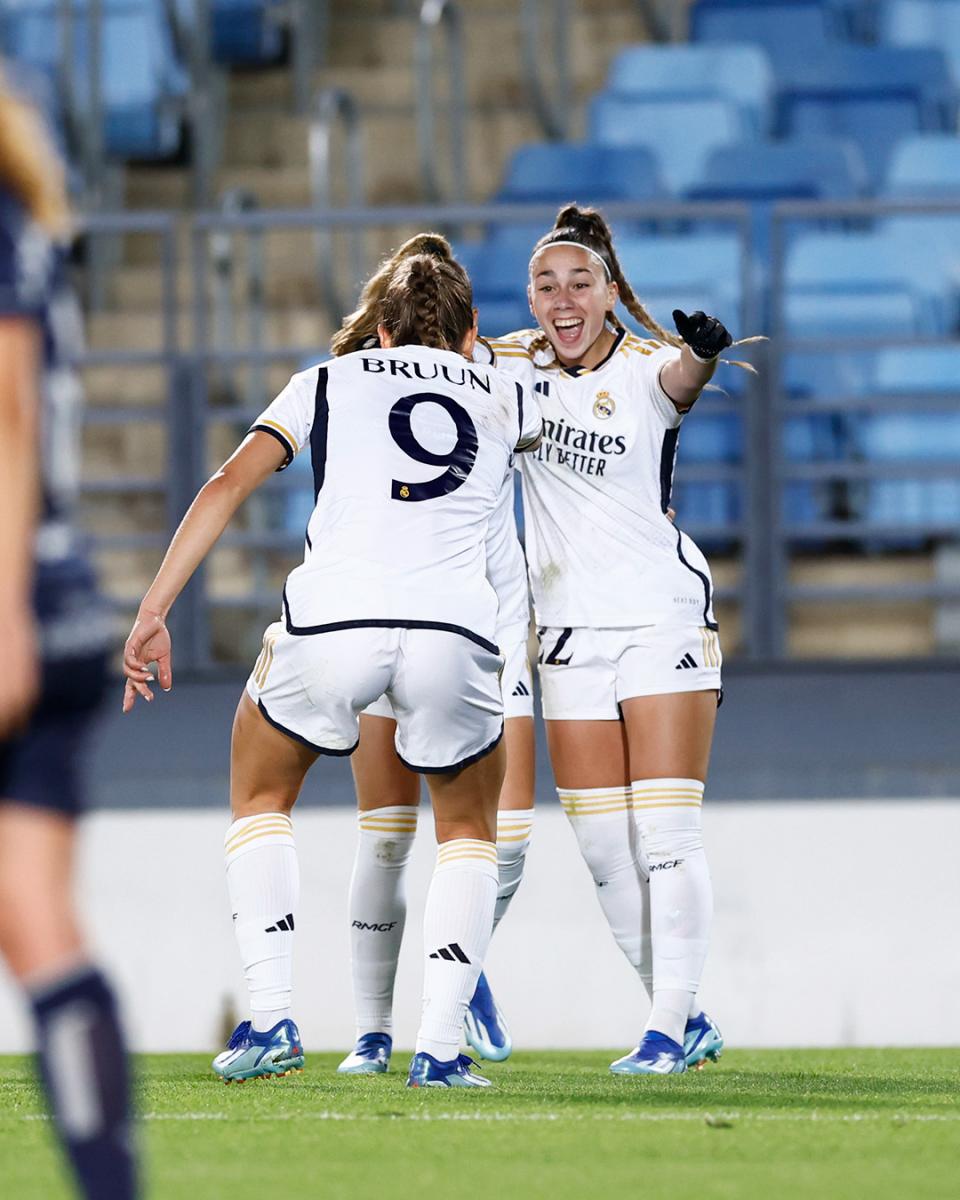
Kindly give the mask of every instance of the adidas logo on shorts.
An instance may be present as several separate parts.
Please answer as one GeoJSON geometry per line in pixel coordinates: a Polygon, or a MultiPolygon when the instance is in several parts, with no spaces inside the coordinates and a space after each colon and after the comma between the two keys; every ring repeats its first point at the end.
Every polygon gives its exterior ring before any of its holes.
{"type": "Polygon", "coordinates": [[[685,669],[696,668],[699,666],[690,653],[686,653],[680,663],[677,664],[675,669],[685,669]]]}
{"type": "Polygon", "coordinates": [[[529,696],[530,692],[522,680],[520,680],[512,693],[512,696],[529,696]]]}

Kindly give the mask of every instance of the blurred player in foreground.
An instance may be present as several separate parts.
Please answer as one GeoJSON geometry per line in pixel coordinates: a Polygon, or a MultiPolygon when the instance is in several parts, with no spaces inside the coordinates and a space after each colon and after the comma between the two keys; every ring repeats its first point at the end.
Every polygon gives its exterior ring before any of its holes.
{"type": "Polygon", "coordinates": [[[137,1194],[131,1140],[128,1064],[112,988],[91,959],[78,925],[72,896],[75,821],[83,805],[79,758],[103,690],[109,626],[88,565],[78,550],[68,515],[77,472],[78,386],[65,357],[79,336],[79,319],[62,277],[68,217],[62,172],[36,114],[9,91],[0,76],[0,478],[4,492],[0,513],[0,902],[0,950],[29,999],[35,1017],[40,1074],[58,1133],[71,1161],[81,1193],[96,1200],[125,1200],[137,1194]]]}
{"type": "Polygon", "coordinates": [[[723,1038],[697,1002],[712,917],[712,891],[701,834],[701,806],[721,684],[721,658],[708,564],[697,547],[669,518],[669,502],[679,429],[732,339],[718,319],[675,312],[679,336],[664,331],[640,304],[620,269],[609,228],[598,213],[572,205],[559,212],[554,228],[537,241],[529,265],[528,296],[539,327],[490,342],[496,364],[527,378],[532,363],[545,420],[541,449],[521,462],[529,569],[540,642],[539,672],[548,743],[558,791],[614,937],[652,997],[652,1010],[638,1048],[610,1066],[616,1074],[678,1073],[720,1054],[723,1038]],[[629,334],[614,313],[618,298],[655,339],[629,334]]]}
{"type": "Polygon", "coordinates": [[[542,424],[532,396],[519,403],[520,384],[469,361],[477,336],[470,283],[459,264],[417,254],[398,268],[386,292],[378,331],[381,348],[347,355],[298,373],[256,422],[236,452],[201,490],[177,532],[126,643],[124,711],[150,696],[148,663],[157,662],[160,687],[172,687],[170,640],[164,617],[245,497],[309,446],[317,504],[307,526],[305,560],[286,580],[280,622],[270,626],[236,714],[232,743],[231,801],[234,820],[226,835],[227,879],[250,997],[251,1019],[240,1024],[213,1068],[226,1082],[280,1074],[303,1067],[303,1046],[291,1012],[292,939],[299,899],[299,877],[290,815],[307,771],[319,754],[350,755],[359,743],[358,713],[386,692],[397,716],[396,751],[411,770],[428,773],[439,847],[424,918],[424,1006],[408,1086],[489,1086],[458,1050],[465,1009],[477,983],[492,930],[497,891],[496,808],[504,771],[503,712],[499,675],[504,662],[494,641],[498,600],[485,575],[485,537],[513,451],[537,444],[542,424]]]}
{"type": "MultiPolygon", "coordinates": [[[[416,834],[420,787],[420,777],[402,764],[395,751],[396,718],[391,702],[385,695],[366,708],[360,718],[361,742],[351,761],[359,805],[359,834],[351,884],[349,911],[357,1044],[337,1069],[344,1074],[382,1073],[388,1069],[392,1048],[392,1010],[394,985],[406,914],[405,873],[416,834]]],[[[502,677],[506,771],[500,794],[497,818],[497,851],[499,882],[494,919],[495,930],[520,885],[533,821],[535,769],[532,681],[527,650],[530,618],[526,568],[514,518],[514,468],[509,464],[486,538],[486,574],[500,601],[495,638],[505,659],[502,677]]],[[[448,241],[436,233],[412,237],[366,282],[357,310],[348,317],[332,343],[335,356],[378,344],[377,325],[382,298],[396,269],[409,256],[426,252],[449,262],[454,258],[448,241]]],[[[465,1031],[468,1044],[483,1058],[502,1062],[512,1051],[509,1030],[482,972],[466,1012],[465,1031]]]]}

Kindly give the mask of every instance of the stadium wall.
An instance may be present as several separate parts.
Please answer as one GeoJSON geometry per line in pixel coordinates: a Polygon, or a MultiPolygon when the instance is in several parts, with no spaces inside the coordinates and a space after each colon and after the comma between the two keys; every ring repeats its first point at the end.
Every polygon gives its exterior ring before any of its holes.
{"type": "MultiPolygon", "coordinates": [[[[917,799],[876,801],[732,802],[706,806],[705,825],[716,894],[715,935],[702,996],[733,1046],[935,1045],[955,1038],[955,999],[960,990],[960,959],[952,952],[960,907],[956,847],[960,842],[960,803],[917,799]]],[[[243,993],[223,878],[221,847],[227,819],[221,809],[97,812],[82,834],[80,892],[95,943],[121,984],[136,1049],[154,1051],[214,1051],[220,1044],[223,1025],[242,1009],[243,993]]],[[[555,806],[538,814],[525,882],[490,951],[489,971],[519,1047],[602,1047],[620,1051],[635,1043],[647,1010],[639,985],[611,940],[564,816],[555,806]]],[[[348,949],[347,894],[357,824],[352,809],[305,810],[295,821],[304,893],[297,919],[296,1011],[308,1048],[347,1050],[353,1038],[348,949]]],[[[408,931],[397,986],[396,1036],[401,1047],[412,1045],[419,1011],[421,914],[435,844],[429,820],[424,818],[410,874],[408,931]]],[[[0,982],[0,1053],[26,1050],[30,1033],[21,1004],[7,977],[0,982]]]]}

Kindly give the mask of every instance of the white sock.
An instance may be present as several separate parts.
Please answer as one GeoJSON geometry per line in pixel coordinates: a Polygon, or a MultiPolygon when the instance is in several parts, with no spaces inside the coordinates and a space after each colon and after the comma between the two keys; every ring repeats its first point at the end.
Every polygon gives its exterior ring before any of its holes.
{"type": "Polygon", "coordinates": [[[521,810],[506,810],[498,812],[497,823],[497,851],[499,882],[494,919],[494,930],[506,912],[522,880],[526,853],[529,846],[534,812],[533,808],[521,810]]]}
{"type": "Polygon", "coordinates": [[[262,1032],[291,1015],[293,929],[299,898],[299,871],[290,817],[281,813],[265,813],[236,820],[228,829],[225,840],[226,873],[235,931],[248,988],[253,1029],[262,1032]]]}
{"type": "Polygon", "coordinates": [[[418,809],[410,806],[390,806],[358,814],[359,834],[349,896],[349,912],[353,987],[358,1037],[371,1032],[391,1032],[393,991],[406,914],[405,874],[417,829],[418,809]]]}
{"type": "Polygon", "coordinates": [[[650,934],[649,889],[636,826],[632,816],[631,789],[624,787],[576,790],[557,789],[558,796],[577,839],[580,850],[597,887],[597,896],[616,942],[638,974],[648,995],[652,989],[652,967],[650,934]]]}
{"type": "Polygon", "coordinates": [[[497,852],[493,843],[472,839],[455,839],[439,846],[435,868],[427,898],[424,919],[425,970],[422,1020],[416,1043],[416,1052],[425,1051],[441,1062],[457,1057],[466,1007],[474,992],[491,936],[498,885],[497,852]]]}
{"type": "Polygon", "coordinates": [[[682,1044],[687,1017],[693,1013],[708,948],[713,907],[712,888],[702,840],[701,815],[704,784],[694,779],[650,779],[633,782],[634,810],[649,873],[653,971],[653,1007],[646,1028],[657,1031],[682,1044]]]}

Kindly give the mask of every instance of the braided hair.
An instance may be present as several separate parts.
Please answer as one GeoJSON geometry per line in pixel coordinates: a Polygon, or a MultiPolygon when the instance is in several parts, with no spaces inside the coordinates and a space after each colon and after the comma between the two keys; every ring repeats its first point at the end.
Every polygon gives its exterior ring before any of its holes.
{"type": "MultiPolygon", "coordinates": [[[[596,209],[570,204],[559,210],[553,229],[538,239],[531,256],[531,261],[543,250],[556,243],[577,243],[600,259],[606,268],[609,280],[617,285],[620,300],[631,315],[658,339],[679,349],[684,343],[678,334],[664,329],[642,304],[623,272],[614,248],[612,232],[605,219],[596,209]]],[[[542,333],[530,344],[531,352],[554,350],[546,334],[542,333]]],[[[607,320],[620,332],[625,327],[612,308],[606,313],[607,320]]],[[[754,373],[755,369],[748,363],[732,362],[732,364],[754,373]]],[[[747,338],[733,344],[740,345],[763,339],[747,338]]]]}
{"type": "Polygon", "coordinates": [[[463,267],[453,260],[446,261],[427,254],[417,254],[403,260],[396,269],[387,287],[380,319],[390,334],[394,346],[413,344],[440,349],[459,350],[474,324],[472,289],[463,267]]]}
{"type": "Polygon", "coordinates": [[[398,266],[410,256],[425,254],[442,261],[454,262],[452,248],[446,238],[437,233],[428,232],[415,235],[402,244],[393,254],[383,260],[364,286],[356,309],[346,317],[331,342],[332,352],[336,357],[360,349],[371,339],[376,339],[384,298],[391,280],[398,266]]]}

